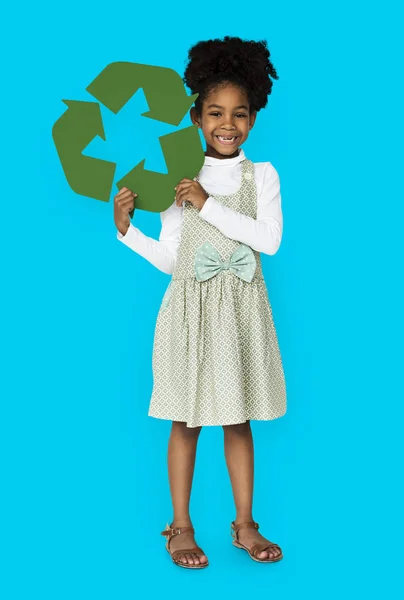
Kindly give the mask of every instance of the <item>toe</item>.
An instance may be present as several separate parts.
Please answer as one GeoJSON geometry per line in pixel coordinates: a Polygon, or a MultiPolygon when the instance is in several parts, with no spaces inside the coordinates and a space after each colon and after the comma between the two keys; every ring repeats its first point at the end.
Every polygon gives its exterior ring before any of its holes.
{"type": "Polygon", "coordinates": [[[202,564],[206,564],[207,562],[207,557],[205,555],[201,555],[200,557],[200,561],[202,564]]]}
{"type": "Polygon", "coordinates": [[[267,559],[268,557],[268,552],[266,551],[264,551],[260,553],[259,558],[262,559],[267,559]]]}
{"type": "Polygon", "coordinates": [[[185,555],[181,555],[180,560],[183,564],[187,564],[187,557],[185,555]]]}
{"type": "Polygon", "coordinates": [[[193,559],[192,554],[189,554],[188,556],[187,554],[188,564],[192,565],[194,564],[194,560],[193,559]]]}
{"type": "Polygon", "coordinates": [[[194,563],[195,565],[199,565],[200,563],[198,555],[194,554],[193,553],[193,557],[194,563]]]}

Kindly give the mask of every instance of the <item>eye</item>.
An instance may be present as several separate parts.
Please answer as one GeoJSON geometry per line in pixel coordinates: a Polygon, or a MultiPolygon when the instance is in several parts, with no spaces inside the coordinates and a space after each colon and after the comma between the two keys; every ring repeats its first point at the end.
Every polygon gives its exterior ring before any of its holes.
{"type": "MultiPolygon", "coordinates": [[[[238,113],[236,116],[244,118],[247,116],[243,113],[238,113]]],[[[215,116],[220,114],[219,112],[216,112],[212,113],[208,113],[212,116],[215,116]]]]}

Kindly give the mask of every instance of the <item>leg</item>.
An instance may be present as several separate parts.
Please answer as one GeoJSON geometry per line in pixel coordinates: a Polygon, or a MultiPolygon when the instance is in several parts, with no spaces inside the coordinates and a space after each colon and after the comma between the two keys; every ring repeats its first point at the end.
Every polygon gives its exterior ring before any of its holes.
{"type": "MultiPolygon", "coordinates": [[[[168,449],[168,467],[171,496],[173,505],[174,519],[171,525],[174,527],[183,527],[192,525],[189,512],[189,507],[196,453],[197,443],[201,429],[201,427],[195,428],[188,428],[185,423],[173,421],[172,426],[168,449]]],[[[179,536],[175,536],[171,539],[170,546],[171,550],[177,550],[183,548],[191,547],[195,545],[194,537],[192,532],[186,532],[179,536]]],[[[208,558],[204,555],[199,558],[195,555],[183,555],[181,559],[183,563],[193,564],[206,563],[208,558]]]]}
{"type": "MultiPolygon", "coordinates": [[[[250,422],[236,425],[224,426],[225,455],[233,492],[236,510],[236,524],[253,520],[252,512],[253,492],[254,466],[254,453],[253,440],[250,422]]],[[[257,543],[265,542],[266,540],[257,530],[245,528],[239,531],[239,538],[240,542],[250,548],[257,543]]],[[[265,559],[269,557],[273,558],[279,555],[280,551],[275,548],[260,553],[259,558],[265,559]]]]}

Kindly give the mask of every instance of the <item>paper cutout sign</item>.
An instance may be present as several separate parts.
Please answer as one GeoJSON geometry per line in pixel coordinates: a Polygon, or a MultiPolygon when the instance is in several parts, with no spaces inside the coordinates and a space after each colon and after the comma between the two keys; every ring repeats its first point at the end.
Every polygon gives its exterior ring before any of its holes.
{"type": "MultiPolygon", "coordinates": [[[[180,76],[174,69],[128,62],[115,62],[108,65],[90,84],[85,90],[116,115],[139,89],[143,89],[150,110],[140,115],[148,118],[178,126],[199,94],[188,96],[180,76]]],[[[99,103],[62,99],[69,109],[54,123],[52,135],[68,184],[74,192],[105,202],[109,202],[116,167],[116,163],[82,155],[83,150],[97,135],[106,140],[99,103]]],[[[205,157],[197,125],[193,125],[159,138],[167,169],[167,174],[146,170],[144,166],[145,158],[115,184],[118,188],[127,187],[136,193],[135,208],[153,212],[163,212],[173,203],[173,189],[182,178],[193,179],[203,166],[205,157]]]]}

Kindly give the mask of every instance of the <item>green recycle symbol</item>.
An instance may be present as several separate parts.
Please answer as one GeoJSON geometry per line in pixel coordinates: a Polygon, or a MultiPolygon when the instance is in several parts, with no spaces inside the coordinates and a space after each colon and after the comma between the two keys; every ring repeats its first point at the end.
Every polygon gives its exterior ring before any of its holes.
{"type": "MultiPolygon", "coordinates": [[[[108,64],[85,90],[116,115],[129,100],[142,87],[150,110],[140,115],[148,118],[178,126],[199,94],[188,96],[180,76],[174,69],[129,62],[116,62],[108,64]]],[[[116,166],[114,162],[85,156],[81,153],[97,135],[106,141],[100,107],[97,102],[62,100],[69,107],[53,125],[52,135],[67,182],[73,191],[79,194],[109,203],[116,166]]],[[[205,156],[196,124],[159,138],[167,169],[167,174],[146,170],[144,166],[145,158],[116,183],[118,190],[125,186],[137,193],[135,208],[153,212],[162,212],[174,202],[174,188],[182,178],[193,179],[203,166],[205,156]]]]}

